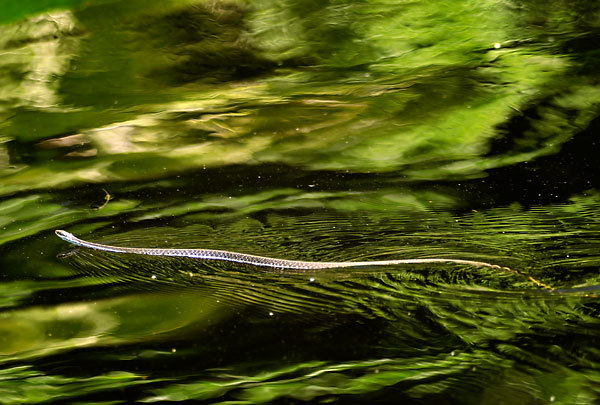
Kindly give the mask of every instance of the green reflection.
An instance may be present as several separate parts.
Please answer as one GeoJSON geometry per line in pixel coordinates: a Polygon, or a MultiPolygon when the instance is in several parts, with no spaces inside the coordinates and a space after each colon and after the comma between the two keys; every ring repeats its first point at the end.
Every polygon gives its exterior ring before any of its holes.
{"type": "MultiPolygon", "coordinates": [[[[410,179],[470,178],[482,176],[487,169],[509,165],[552,153],[596,115],[599,96],[592,77],[582,74],[573,77],[573,59],[556,51],[576,34],[549,38],[522,20],[524,15],[501,2],[418,4],[404,5],[345,3],[343,7],[299,1],[245,3],[227,2],[189,4],[175,1],[159,6],[145,2],[140,15],[138,2],[93,2],[69,12],[4,26],[4,50],[13,59],[3,62],[10,73],[0,92],[4,105],[3,139],[33,142],[53,137],[56,142],[35,144],[35,155],[65,157],[65,164],[38,165],[35,159],[16,170],[5,166],[1,194],[27,189],[65,186],[85,180],[99,182],[156,178],[206,167],[267,162],[283,162],[313,169],[390,172],[399,170],[410,179]],[[490,141],[504,134],[502,126],[533,107],[537,116],[511,151],[488,157],[490,141]],[[38,35],[42,25],[53,40],[38,35]],[[86,165],[77,163],[82,158],[89,159],[86,165]],[[544,106],[534,107],[541,100],[547,100],[544,106]],[[575,118],[564,111],[576,110],[575,118]]],[[[548,16],[548,25],[563,30],[576,25],[575,17],[557,11],[548,16]]]]}
{"type": "MultiPolygon", "coordinates": [[[[116,371],[101,375],[85,378],[76,378],[57,375],[48,375],[29,367],[14,367],[1,371],[0,392],[2,396],[2,402],[6,404],[32,404],[49,401],[64,400],[83,394],[87,395],[110,390],[119,389],[129,386],[148,383],[138,375],[128,372],[116,371]]],[[[103,403],[119,403],[122,401],[100,402],[103,403]]]]}
{"type": "Polygon", "coordinates": [[[18,3],[8,2],[4,4],[0,16],[0,24],[4,24],[13,22],[25,17],[28,16],[61,9],[65,9],[78,6],[84,1],[80,0],[25,0],[18,3]]]}
{"type": "Polygon", "coordinates": [[[134,208],[137,204],[133,201],[122,201],[112,203],[101,210],[93,210],[89,208],[82,208],[68,209],[59,201],[46,194],[39,194],[26,197],[9,199],[0,203],[0,226],[4,229],[0,239],[0,244],[32,235],[45,230],[50,230],[77,218],[110,216],[134,208]]]}
{"type": "Polygon", "coordinates": [[[580,377],[568,369],[563,369],[544,378],[525,371],[513,369],[514,363],[485,353],[476,352],[458,352],[437,357],[419,357],[408,362],[386,359],[338,364],[304,364],[254,376],[234,376],[224,375],[214,376],[212,381],[200,381],[192,383],[175,385],[158,391],[155,396],[146,397],[143,402],[183,401],[193,399],[199,400],[214,399],[230,393],[235,403],[265,403],[283,398],[303,401],[344,399],[351,395],[371,393],[386,387],[403,386],[406,393],[405,399],[419,400],[429,395],[443,395],[451,401],[461,401],[467,395],[474,400],[489,401],[501,400],[506,394],[526,402],[533,401],[567,403],[574,400],[591,401],[597,394],[593,380],[580,377]],[[518,385],[484,388],[474,382],[470,386],[470,392],[460,387],[452,376],[468,373],[483,379],[497,372],[506,373],[507,378],[518,385]],[[542,383],[536,386],[520,385],[525,381],[529,384],[542,383]],[[439,383],[440,377],[444,377],[443,382],[439,383]]]}
{"type": "Polygon", "coordinates": [[[11,361],[42,357],[80,348],[128,343],[145,340],[152,336],[156,339],[163,340],[176,331],[201,328],[208,323],[217,322],[227,315],[227,310],[222,310],[221,305],[212,298],[202,299],[198,296],[153,295],[151,299],[149,295],[134,296],[86,302],[65,303],[49,307],[34,307],[23,309],[16,309],[1,314],[0,339],[2,346],[0,350],[0,358],[3,363],[11,361]]]}

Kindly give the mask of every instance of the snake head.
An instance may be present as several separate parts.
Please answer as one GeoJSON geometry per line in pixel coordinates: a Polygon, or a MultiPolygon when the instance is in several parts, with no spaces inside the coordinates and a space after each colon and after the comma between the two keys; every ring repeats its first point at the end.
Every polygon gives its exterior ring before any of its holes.
{"type": "Polygon", "coordinates": [[[72,239],[73,237],[73,235],[63,230],[55,230],[56,235],[62,239],[68,241],[72,239]]]}

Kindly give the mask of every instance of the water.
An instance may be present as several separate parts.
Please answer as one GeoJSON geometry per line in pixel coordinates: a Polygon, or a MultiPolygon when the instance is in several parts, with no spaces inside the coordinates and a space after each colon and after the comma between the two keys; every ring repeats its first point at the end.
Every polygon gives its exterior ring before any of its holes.
{"type": "Polygon", "coordinates": [[[0,399],[1,403],[303,403],[307,402],[488,404],[597,403],[600,389],[599,317],[600,216],[598,118],[599,103],[597,34],[600,8],[595,2],[447,2],[169,1],[57,1],[6,7],[0,14],[0,399]],[[447,264],[424,264],[301,272],[191,260],[106,253],[71,247],[53,234],[61,228],[87,240],[121,246],[219,249],[279,258],[319,261],[375,260],[444,257],[483,261],[509,268],[499,269],[447,264]]]}

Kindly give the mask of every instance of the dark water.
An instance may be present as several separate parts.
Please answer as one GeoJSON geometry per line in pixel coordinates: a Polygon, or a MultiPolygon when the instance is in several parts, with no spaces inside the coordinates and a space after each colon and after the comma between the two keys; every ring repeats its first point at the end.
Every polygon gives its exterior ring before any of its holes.
{"type": "Polygon", "coordinates": [[[600,203],[598,157],[600,153],[600,4],[592,1],[369,2],[363,1],[56,1],[8,4],[0,13],[0,395],[1,403],[244,403],[591,404],[600,401],[600,366],[600,203]],[[336,261],[446,257],[490,262],[514,271],[443,263],[300,272],[182,259],[104,253],[70,247],[53,234],[61,228],[88,240],[122,246],[220,249],[297,260],[336,261]]]}

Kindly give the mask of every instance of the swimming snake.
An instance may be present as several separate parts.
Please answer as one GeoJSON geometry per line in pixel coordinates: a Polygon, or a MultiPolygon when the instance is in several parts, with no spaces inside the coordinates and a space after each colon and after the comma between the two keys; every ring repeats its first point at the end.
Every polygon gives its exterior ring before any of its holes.
{"type": "Polygon", "coordinates": [[[285,270],[309,270],[364,267],[377,266],[385,266],[407,264],[450,263],[491,268],[514,272],[523,275],[538,286],[552,290],[552,287],[540,282],[525,274],[507,267],[480,261],[448,258],[426,258],[371,261],[325,262],[304,261],[280,259],[220,250],[206,249],[184,249],[120,247],[90,242],[77,238],[72,234],[63,230],[55,230],[56,235],[68,242],[75,245],[87,248],[111,252],[143,255],[183,257],[206,260],[214,260],[238,263],[257,266],[275,268],[285,270]]]}

